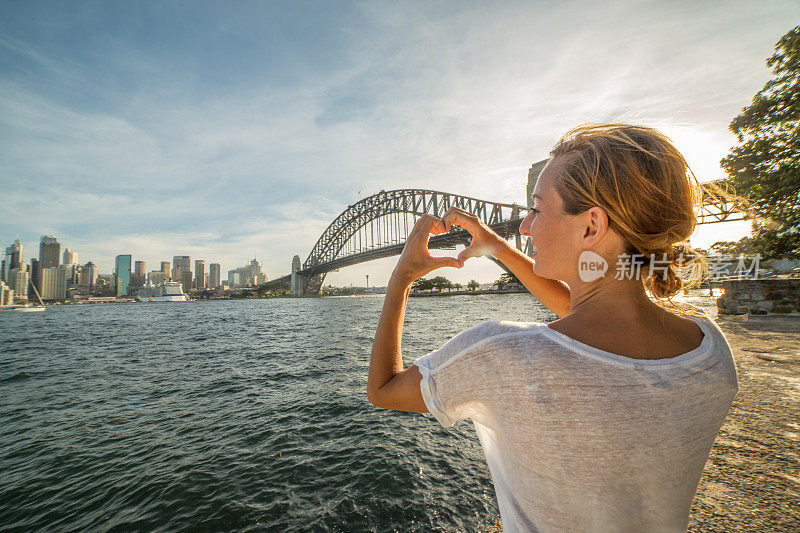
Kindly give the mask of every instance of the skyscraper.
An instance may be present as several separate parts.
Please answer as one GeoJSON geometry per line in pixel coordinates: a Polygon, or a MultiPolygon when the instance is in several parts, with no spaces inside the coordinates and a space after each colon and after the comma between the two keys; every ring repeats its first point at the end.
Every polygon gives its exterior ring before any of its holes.
{"type": "Polygon", "coordinates": [[[171,263],[168,261],[162,261],[160,270],[164,273],[165,277],[165,280],[170,280],[171,278],[171,263]]]}
{"type": "Polygon", "coordinates": [[[42,289],[40,293],[42,300],[62,300],[66,298],[67,266],[57,266],[55,267],[42,268],[42,272],[41,283],[42,289]]]}
{"type": "Polygon", "coordinates": [[[211,263],[209,267],[209,281],[208,285],[210,289],[215,289],[221,285],[221,268],[220,264],[216,263],[211,263]]]}
{"type": "Polygon", "coordinates": [[[132,259],[131,255],[117,255],[115,261],[115,272],[116,294],[117,297],[128,297],[130,294],[131,268],[131,263],[132,259]]]}
{"type": "Polygon", "coordinates": [[[132,288],[137,289],[141,287],[145,284],[147,275],[146,270],[146,261],[136,261],[135,264],[134,274],[132,277],[131,282],[132,288]]]}
{"type": "Polygon", "coordinates": [[[99,272],[98,267],[93,262],[89,261],[79,269],[79,282],[87,291],[94,291],[99,272]]]}
{"type": "Polygon", "coordinates": [[[192,289],[192,282],[191,261],[190,256],[174,256],[173,258],[172,277],[173,281],[177,281],[182,284],[183,290],[187,292],[192,289]]]}
{"type": "Polygon", "coordinates": [[[34,286],[37,292],[41,295],[42,289],[42,264],[38,259],[32,258],[31,260],[30,279],[31,283],[28,289],[28,300],[36,299],[35,293],[33,289],[34,286]]]}
{"type": "Polygon", "coordinates": [[[2,266],[2,281],[9,282],[10,278],[10,271],[15,268],[22,269],[23,255],[22,246],[18,238],[14,243],[6,248],[2,266]]]}
{"type": "Polygon", "coordinates": [[[77,276],[78,265],[77,264],[78,258],[78,254],[74,252],[68,248],[63,252],[62,264],[67,267],[67,286],[68,286],[76,282],[77,276]]]}
{"type": "Polygon", "coordinates": [[[30,273],[19,268],[16,268],[11,270],[9,277],[9,281],[8,286],[15,291],[14,292],[17,299],[26,300],[29,289],[29,285],[30,273]]]}
{"type": "Polygon", "coordinates": [[[56,237],[52,236],[41,236],[39,260],[43,269],[59,266],[61,257],[61,246],[56,237]]]}
{"type": "Polygon", "coordinates": [[[205,289],[205,260],[195,260],[195,288],[200,289],[205,289]]]}
{"type": "Polygon", "coordinates": [[[76,264],[78,261],[78,256],[77,252],[73,252],[68,247],[64,252],[62,262],[64,264],[76,264]]]}

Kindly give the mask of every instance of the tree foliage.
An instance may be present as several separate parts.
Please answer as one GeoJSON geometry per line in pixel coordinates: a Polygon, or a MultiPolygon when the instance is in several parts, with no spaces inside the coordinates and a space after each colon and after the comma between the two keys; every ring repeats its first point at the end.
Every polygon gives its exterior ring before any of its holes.
{"type": "Polygon", "coordinates": [[[766,62],[773,72],[773,76],[753,100],[730,124],[731,131],[737,135],[739,144],[721,161],[738,194],[748,200],[762,219],[753,221],[753,245],[764,257],[800,257],[800,26],[796,26],[779,40],[774,53],[766,62]]]}

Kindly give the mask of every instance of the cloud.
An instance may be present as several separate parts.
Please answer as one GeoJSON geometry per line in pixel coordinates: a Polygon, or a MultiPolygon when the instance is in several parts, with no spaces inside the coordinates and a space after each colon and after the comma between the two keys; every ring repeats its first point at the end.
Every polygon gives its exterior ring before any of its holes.
{"type": "MultiPolygon", "coordinates": [[[[523,202],[528,167],[545,156],[562,133],[585,121],[630,121],[657,126],[674,139],[701,179],[721,177],[718,161],[735,141],[726,126],[768,78],[763,62],[800,8],[793,4],[587,3],[432,3],[421,4],[355,3],[309,13],[301,7],[273,6],[256,9],[145,7],[133,16],[118,6],[75,13],[40,12],[34,17],[8,12],[0,29],[0,184],[4,192],[0,233],[6,241],[21,234],[30,248],[44,232],[59,235],[67,245],[109,270],[117,253],[130,253],[154,262],[184,253],[231,268],[260,253],[271,275],[285,273],[295,252],[304,258],[329,223],[350,204],[381,189],[425,187],[503,202],[523,202]],[[129,20],[132,30],[121,31],[122,20],[129,20]]],[[[388,276],[388,266],[370,278],[375,283],[388,276]]]]}

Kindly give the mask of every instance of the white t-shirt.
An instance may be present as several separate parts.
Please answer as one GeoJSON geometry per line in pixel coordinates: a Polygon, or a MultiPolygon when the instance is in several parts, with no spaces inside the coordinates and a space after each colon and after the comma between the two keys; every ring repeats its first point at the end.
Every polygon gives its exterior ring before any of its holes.
{"type": "Polygon", "coordinates": [[[422,374],[421,391],[429,412],[446,428],[467,417],[473,420],[493,479],[504,531],[686,531],[692,501],[711,446],[738,390],[737,373],[727,339],[714,321],[706,317],[692,317],[705,334],[700,347],[673,358],[654,360],[634,359],[600,350],[577,341],[538,322],[488,321],[464,331],[438,349],[414,361],[422,374]]]}

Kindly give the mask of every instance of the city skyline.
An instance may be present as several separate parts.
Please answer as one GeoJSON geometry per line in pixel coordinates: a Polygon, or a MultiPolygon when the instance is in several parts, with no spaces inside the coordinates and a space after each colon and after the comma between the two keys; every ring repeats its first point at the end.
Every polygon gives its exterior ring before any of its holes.
{"type": "MultiPolygon", "coordinates": [[[[701,181],[725,177],[718,163],[737,141],[726,127],[770,77],[764,61],[800,11],[796,3],[711,2],[674,8],[660,3],[573,4],[426,4],[411,10],[389,4],[286,5],[261,7],[99,4],[76,6],[44,3],[5,3],[0,9],[0,134],[0,177],[5,196],[0,219],[0,237],[10,244],[16,236],[32,244],[42,235],[55,235],[107,273],[119,253],[155,265],[178,254],[220,262],[223,272],[255,255],[271,279],[288,273],[295,253],[304,260],[322,232],[347,206],[379,190],[417,187],[457,193],[492,201],[523,203],[527,168],[544,157],[561,134],[582,121],[627,121],[653,125],[674,139],[701,181]],[[611,34],[607,27],[648,28],[611,34]]],[[[331,272],[325,282],[337,285],[386,283],[396,257],[331,272]]],[[[692,242],[699,247],[747,235],[748,222],[702,227],[692,242]]],[[[499,268],[486,259],[475,259],[460,271],[442,271],[453,280],[497,278],[499,268]]]]}

